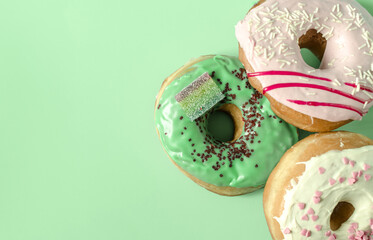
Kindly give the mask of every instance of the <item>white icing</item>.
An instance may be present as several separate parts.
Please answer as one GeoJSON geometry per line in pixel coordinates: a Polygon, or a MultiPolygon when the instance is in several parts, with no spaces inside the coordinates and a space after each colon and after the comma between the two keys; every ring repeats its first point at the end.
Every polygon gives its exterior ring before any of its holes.
{"type": "Polygon", "coordinates": [[[297,88],[291,87],[274,89],[268,92],[277,101],[297,111],[313,117],[334,122],[345,120],[356,120],[361,119],[361,114],[365,114],[372,105],[373,93],[365,90],[361,86],[373,87],[373,74],[372,70],[373,54],[373,19],[367,11],[354,0],[318,0],[312,1],[286,0],[266,0],[264,3],[253,9],[247,14],[245,18],[236,25],[236,36],[248,59],[255,72],[270,71],[294,71],[330,79],[333,82],[328,82],[292,76],[261,76],[257,77],[264,88],[277,83],[311,83],[338,90],[352,95],[360,99],[360,102],[341,95],[318,89],[302,87],[297,88]],[[297,40],[310,29],[315,29],[323,34],[328,43],[319,69],[314,69],[306,64],[301,55],[297,40]],[[334,105],[342,104],[353,108],[359,112],[337,107],[300,105],[289,100],[329,103],[334,105]],[[344,84],[345,83],[358,85],[355,88],[344,84]]]}
{"type": "Polygon", "coordinates": [[[304,163],[306,170],[298,179],[298,183],[289,188],[284,197],[284,209],[282,215],[274,217],[279,223],[283,232],[288,227],[292,233],[284,234],[285,239],[330,239],[325,234],[329,231],[339,239],[346,240],[352,234],[347,231],[350,227],[351,223],[358,223],[358,230],[366,231],[369,234],[373,233],[370,225],[373,218],[373,146],[365,146],[365,147],[340,151],[334,150],[313,158],[304,163]],[[348,202],[353,205],[355,210],[349,219],[337,230],[333,232],[330,228],[330,217],[333,210],[337,204],[342,201],[348,202]],[[311,207],[319,218],[314,221],[311,214],[308,215],[308,221],[301,219],[311,207]],[[362,176],[358,177],[356,182],[350,186],[349,180],[352,176],[353,172],[358,172],[362,170],[362,176]],[[314,202],[313,198],[317,190],[322,192],[321,200],[318,204],[314,202]],[[309,230],[311,234],[311,237],[302,236],[300,232],[304,229],[309,230]],[[342,160],[345,156],[351,161],[356,161],[355,165],[351,164],[345,164],[342,160]],[[306,203],[304,210],[299,208],[298,203],[306,203]],[[332,178],[337,181],[332,186],[329,181],[332,178]],[[320,231],[315,230],[317,225],[323,226],[320,231]],[[341,184],[338,179],[342,177],[346,179],[341,184]],[[321,174],[319,170],[320,167],[325,169],[325,172],[321,174]],[[365,179],[366,174],[372,176],[370,180],[365,179]],[[367,168],[365,164],[369,164],[370,168],[367,168]]]}

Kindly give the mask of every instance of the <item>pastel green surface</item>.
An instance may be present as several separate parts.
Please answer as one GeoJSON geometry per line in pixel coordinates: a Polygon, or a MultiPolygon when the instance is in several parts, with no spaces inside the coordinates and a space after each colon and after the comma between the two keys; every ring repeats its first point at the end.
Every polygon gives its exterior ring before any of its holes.
{"type": "Polygon", "coordinates": [[[243,66],[237,58],[217,55],[195,64],[189,67],[193,70],[174,80],[168,85],[162,94],[155,115],[156,126],[163,146],[170,158],[183,169],[195,177],[205,182],[218,186],[227,186],[239,188],[248,187],[257,187],[264,184],[270,173],[286,150],[297,142],[297,133],[296,128],[275,117],[268,100],[250,86],[246,76],[242,74],[243,66]],[[199,118],[192,122],[189,118],[185,116],[186,112],[180,106],[174,96],[205,72],[208,72],[225,96],[225,98],[199,118]],[[216,141],[208,131],[207,123],[211,114],[225,104],[233,104],[239,108],[245,124],[238,139],[231,143],[227,142],[216,141]]]}
{"type": "MultiPolygon", "coordinates": [[[[191,58],[201,55],[216,53],[237,56],[237,42],[234,35],[234,26],[246,13],[252,4],[250,0],[223,1],[209,0],[171,1],[75,0],[14,0],[0,2],[0,229],[0,240],[208,240],[245,239],[271,240],[264,217],[262,206],[262,190],[246,195],[232,198],[219,196],[203,189],[188,179],[171,163],[161,147],[154,125],[154,102],[162,80],[191,58]]],[[[359,132],[373,139],[373,111],[361,120],[347,125],[342,129],[359,132]]],[[[364,6],[373,14],[373,1],[361,0],[364,6]]]]}

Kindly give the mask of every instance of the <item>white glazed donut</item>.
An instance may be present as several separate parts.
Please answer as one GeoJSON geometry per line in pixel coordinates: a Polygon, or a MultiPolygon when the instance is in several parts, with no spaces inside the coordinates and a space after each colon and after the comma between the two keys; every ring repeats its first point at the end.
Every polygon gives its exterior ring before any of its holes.
{"type": "Polygon", "coordinates": [[[264,209],[268,225],[274,240],[287,239],[299,240],[303,239],[332,240],[338,239],[347,240],[373,240],[373,141],[359,134],[346,132],[330,132],[328,133],[314,134],[302,140],[287,151],[271,174],[264,191],[264,209]]]}
{"type": "Polygon", "coordinates": [[[335,128],[352,120],[358,120],[362,118],[373,104],[373,18],[356,0],[315,0],[311,1],[301,0],[261,0],[257,6],[251,9],[244,19],[236,25],[236,35],[241,49],[240,58],[245,66],[253,86],[268,97],[272,104],[276,102],[301,114],[308,116],[307,123],[299,124],[286,118],[286,110],[274,109],[279,116],[301,128],[314,131],[327,131],[332,129],[312,128],[313,118],[336,123],[342,123],[330,128],[335,128]],[[321,58],[321,64],[319,69],[315,69],[305,63],[300,52],[300,47],[308,48],[321,58]]]}

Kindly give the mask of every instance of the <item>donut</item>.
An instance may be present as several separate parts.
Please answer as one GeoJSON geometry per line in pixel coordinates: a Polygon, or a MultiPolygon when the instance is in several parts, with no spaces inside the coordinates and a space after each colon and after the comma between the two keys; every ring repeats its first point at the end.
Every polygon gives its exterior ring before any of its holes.
{"type": "Polygon", "coordinates": [[[243,20],[239,21],[235,28],[236,37],[239,44],[239,58],[247,70],[250,83],[270,101],[273,111],[284,120],[304,130],[315,132],[330,131],[354,120],[360,120],[372,105],[373,93],[373,18],[356,0],[316,0],[312,1],[300,0],[261,0],[248,13],[243,20]],[[307,47],[321,61],[320,68],[313,68],[304,61],[300,50],[307,47]]]}
{"type": "Polygon", "coordinates": [[[163,148],[171,160],[184,174],[203,187],[215,193],[230,196],[239,195],[251,192],[259,188],[263,187],[270,173],[286,150],[292,146],[297,140],[297,132],[296,128],[279,119],[272,111],[268,101],[258,92],[250,86],[244,69],[238,58],[234,57],[217,55],[208,55],[191,60],[167,78],[163,83],[156,99],[155,108],[155,119],[156,129],[163,148]],[[185,112],[176,101],[176,95],[204,73],[208,73],[221,91],[225,98],[193,121],[187,117],[185,112]],[[209,118],[219,111],[228,114],[234,123],[234,130],[233,139],[223,141],[212,135],[208,125],[213,121],[209,118]]]}
{"type": "Polygon", "coordinates": [[[292,239],[327,239],[331,240],[340,239],[369,240],[373,238],[373,140],[359,134],[348,132],[329,132],[311,135],[300,141],[285,153],[271,174],[266,184],[263,195],[263,202],[265,215],[273,240],[292,239]]]}

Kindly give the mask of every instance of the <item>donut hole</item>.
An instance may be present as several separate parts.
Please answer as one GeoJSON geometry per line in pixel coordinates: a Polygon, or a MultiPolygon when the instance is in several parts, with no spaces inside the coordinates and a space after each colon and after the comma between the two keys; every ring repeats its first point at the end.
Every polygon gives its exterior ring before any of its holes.
{"type": "Polygon", "coordinates": [[[232,142],[237,140],[241,135],[243,128],[244,123],[242,119],[242,114],[240,109],[236,105],[232,104],[225,104],[216,110],[212,112],[208,118],[207,122],[207,126],[208,134],[218,141],[225,142],[232,142]]]}
{"type": "Polygon", "coordinates": [[[317,32],[318,31],[314,29],[310,29],[303,35],[299,38],[298,43],[302,57],[305,63],[310,66],[316,69],[319,69],[326,48],[327,42],[327,41],[323,36],[322,34],[317,32]]]}
{"type": "Polygon", "coordinates": [[[347,202],[343,202],[343,201],[337,204],[332,213],[330,219],[330,226],[331,230],[335,231],[339,229],[343,223],[344,223],[350,218],[353,213],[355,209],[353,205],[347,202]]]}

